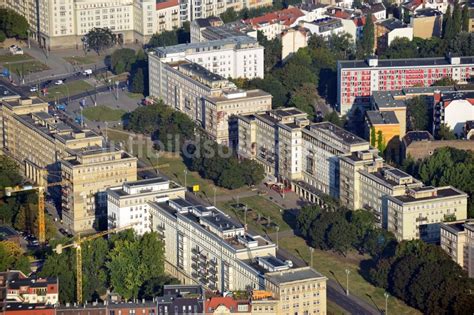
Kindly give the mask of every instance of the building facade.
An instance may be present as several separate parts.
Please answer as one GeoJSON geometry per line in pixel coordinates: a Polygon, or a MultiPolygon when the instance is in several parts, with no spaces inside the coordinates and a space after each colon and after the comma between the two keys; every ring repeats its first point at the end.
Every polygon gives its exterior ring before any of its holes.
{"type": "Polygon", "coordinates": [[[467,272],[470,278],[474,278],[474,222],[471,220],[463,220],[459,221],[442,223],[440,226],[440,245],[443,250],[457,263],[467,272]]]}
{"type": "Polygon", "coordinates": [[[428,87],[441,78],[450,78],[461,84],[467,83],[470,79],[474,65],[474,57],[451,57],[447,58],[401,59],[379,60],[374,58],[370,58],[365,61],[338,61],[337,69],[338,73],[337,98],[338,110],[340,114],[348,113],[355,106],[367,106],[370,102],[370,97],[374,91],[386,91],[399,90],[417,85],[428,87]]]}
{"type": "Polygon", "coordinates": [[[62,217],[65,225],[75,232],[87,231],[95,229],[99,227],[99,220],[106,221],[106,216],[107,198],[106,189],[130,181],[136,181],[137,177],[137,159],[129,154],[123,151],[105,147],[98,147],[81,150],[76,150],[73,155],[60,161],[61,169],[61,176],[63,181],[62,190],[62,217]]]}
{"type": "Polygon", "coordinates": [[[229,130],[229,120],[232,115],[252,113],[271,109],[271,95],[260,90],[252,90],[246,91],[237,89],[233,83],[221,76],[213,73],[198,64],[185,61],[167,63],[160,60],[157,56],[150,54],[149,59],[150,87],[150,96],[160,99],[167,105],[188,115],[191,119],[200,123],[212,138],[220,143],[231,144],[232,137],[229,130]]]}
{"type": "Polygon", "coordinates": [[[398,241],[405,240],[420,239],[429,242],[439,242],[440,238],[440,223],[445,221],[460,220],[465,220],[467,217],[467,194],[451,186],[435,188],[430,186],[408,189],[404,195],[398,196],[389,196],[387,204],[388,221],[387,230],[393,232],[398,241]]]}
{"type": "Polygon", "coordinates": [[[133,182],[124,182],[121,186],[111,187],[107,189],[107,207],[108,229],[124,227],[133,224],[133,229],[137,235],[142,235],[147,232],[151,232],[151,223],[152,219],[149,213],[148,201],[153,201],[157,198],[165,196],[172,199],[180,197],[184,199],[186,189],[178,185],[174,182],[159,177],[155,178],[140,180],[133,182]]]}
{"type": "Polygon", "coordinates": [[[251,79],[264,77],[264,47],[260,45],[256,39],[248,36],[235,36],[225,39],[208,41],[188,44],[183,44],[155,49],[155,55],[163,62],[169,63],[187,60],[193,62],[202,66],[211,72],[219,75],[225,78],[242,78],[251,79]]]}
{"type": "Polygon", "coordinates": [[[457,136],[462,137],[464,134],[464,128],[467,121],[474,120],[474,91],[468,91],[464,92],[460,91],[451,92],[449,91],[445,92],[435,91],[434,95],[433,120],[433,135],[437,135],[442,125],[444,125],[454,132],[457,136]]]}

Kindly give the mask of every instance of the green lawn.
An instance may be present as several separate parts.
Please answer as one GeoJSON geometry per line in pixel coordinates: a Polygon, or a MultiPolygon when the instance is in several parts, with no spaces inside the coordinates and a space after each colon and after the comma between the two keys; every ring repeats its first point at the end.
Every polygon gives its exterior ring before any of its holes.
{"type": "MultiPolygon", "coordinates": [[[[354,253],[350,253],[348,258],[339,255],[328,251],[315,250],[313,256],[313,267],[327,277],[336,280],[345,288],[346,278],[345,270],[350,269],[349,280],[349,292],[365,300],[372,305],[376,304],[379,309],[383,309],[385,305],[384,289],[376,287],[367,282],[359,273],[359,265],[360,261],[367,258],[354,253]]],[[[310,255],[308,247],[304,240],[299,237],[294,236],[280,239],[279,245],[296,256],[301,258],[308,262],[310,261],[310,255]]],[[[390,314],[422,314],[415,309],[408,306],[402,301],[394,297],[389,297],[388,306],[390,314]]]]}
{"type": "Polygon", "coordinates": [[[70,96],[81,93],[88,90],[92,90],[92,86],[86,82],[81,80],[75,80],[59,86],[53,85],[48,89],[48,94],[46,97],[49,101],[59,98],[67,97],[68,92],[70,96]]]}
{"type": "Polygon", "coordinates": [[[88,107],[83,110],[83,115],[88,119],[94,121],[118,121],[122,119],[122,117],[126,112],[123,110],[119,109],[115,109],[102,105],[97,105],[99,106],[94,106],[88,107]]]}
{"type": "Polygon", "coordinates": [[[78,56],[64,57],[63,59],[73,65],[82,65],[93,64],[97,62],[102,58],[104,58],[101,56],[91,55],[89,56],[78,56]]]}
{"type": "Polygon", "coordinates": [[[13,62],[24,61],[33,59],[33,57],[28,54],[24,53],[23,55],[12,55],[8,54],[4,55],[0,55],[0,63],[9,62],[13,62]]]}
{"type": "Polygon", "coordinates": [[[329,300],[327,300],[327,314],[330,315],[344,315],[348,313],[342,308],[333,302],[329,300]]]}
{"type": "Polygon", "coordinates": [[[144,95],[140,93],[138,93],[126,92],[127,96],[132,99],[140,100],[144,98],[144,95]]]}
{"type": "MultiPolygon", "coordinates": [[[[292,229],[282,218],[282,210],[279,206],[262,196],[251,196],[251,197],[238,198],[238,204],[243,204],[247,206],[247,217],[247,223],[251,229],[261,233],[276,233],[275,224],[279,226],[279,230],[280,232],[292,229]],[[258,221],[258,214],[261,214],[260,221],[258,221]],[[270,226],[267,221],[270,217],[270,226]]],[[[237,203],[237,198],[234,198],[234,200],[218,203],[219,207],[225,211],[230,212],[242,222],[245,222],[245,211],[241,208],[235,206],[237,203]]]]}
{"type": "Polygon", "coordinates": [[[27,61],[18,63],[8,64],[4,64],[4,67],[8,69],[12,73],[14,73],[20,75],[27,75],[30,73],[32,73],[44,71],[49,69],[46,65],[38,61],[33,60],[35,61],[27,61]]]}

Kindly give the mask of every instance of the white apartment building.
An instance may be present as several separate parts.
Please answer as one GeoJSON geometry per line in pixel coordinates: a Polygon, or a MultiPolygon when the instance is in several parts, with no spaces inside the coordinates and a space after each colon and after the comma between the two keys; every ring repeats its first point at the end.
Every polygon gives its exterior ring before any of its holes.
{"type": "Polygon", "coordinates": [[[106,190],[107,196],[107,216],[109,229],[124,227],[133,224],[133,229],[137,235],[142,235],[152,230],[151,217],[149,210],[148,202],[153,201],[157,198],[167,197],[170,198],[184,198],[186,190],[184,187],[178,185],[174,182],[168,180],[161,177],[147,179],[131,182],[124,182],[121,186],[111,187],[106,190]]]}
{"type": "MultiPolygon", "coordinates": [[[[339,198],[339,160],[341,156],[349,155],[354,152],[361,151],[369,149],[369,142],[329,122],[318,123],[312,124],[303,130],[302,139],[303,140],[302,179],[303,184],[297,192],[302,195],[305,187],[309,186],[324,194],[329,195],[335,198],[339,198]]],[[[294,184],[298,185],[299,182],[294,184]]]]}
{"type": "Polygon", "coordinates": [[[343,34],[345,30],[341,19],[338,19],[330,17],[325,17],[317,20],[301,22],[300,25],[309,30],[313,36],[314,35],[321,36],[327,38],[333,35],[343,34]]]}
{"type": "Polygon", "coordinates": [[[242,78],[251,79],[264,77],[264,47],[260,45],[256,39],[246,36],[235,36],[226,39],[177,45],[168,47],[163,47],[155,49],[155,55],[162,61],[168,63],[186,60],[199,64],[208,70],[225,78],[242,78]]]}
{"type": "Polygon", "coordinates": [[[433,135],[437,134],[441,125],[444,124],[456,134],[460,136],[464,134],[464,128],[467,121],[474,120],[474,91],[444,91],[446,92],[435,91],[434,96],[433,125],[433,135]]]}
{"type": "Polygon", "coordinates": [[[461,220],[459,221],[442,223],[440,226],[440,247],[457,263],[467,272],[470,278],[474,278],[474,221],[470,220],[461,220]]]}
{"type": "Polygon", "coordinates": [[[295,108],[282,108],[250,115],[241,115],[237,117],[238,139],[238,145],[237,150],[239,155],[256,161],[263,165],[268,176],[273,178],[277,181],[284,183],[289,187],[292,180],[296,180],[301,178],[302,166],[302,134],[304,127],[309,124],[307,114],[295,108]]]}
{"type": "Polygon", "coordinates": [[[440,239],[440,223],[447,221],[458,220],[465,220],[467,217],[467,194],[453,187],[449,186],[436,188],[430,186],[407,189],[406,195],[398,196],[389,196],[387,203],[388,224],[387,227],[388,231],[393,232],[398,241],[404,240],[421,239],[428,242],[438,242],[440,239]]]}
{"type": "Polygon", "coordinates": [[[200,123],[213,139],[220,143],[230,144],[232,139],[229,130],[229,120],[232,115],[253,113],[259,111],[271,109],[271,94],[258,90],[245,91],[237,89],[235,85],[220,75],[211,72],[198,64],[187,61],[180,61],[167,63],[162,61],[156,54],[150,52],[149,60],[150,96],[160,99],[167,105],[186,114],[192,119],[200,123]]]}
{"type": "Polygon", "coordinates": [[[138,41],[146,42],[154,33],[172,29],[181,25],[179,17],[179,5],[177,0],[171,0],[158,3],[154,0],[25,0],[21,1],[5,0],[3,5],[14,10],[22,15],[28,20],[30,27],[30,36],[42,46],[50,49],[71,47],[82,48],[82,37],[94,27],[108,27],[117,35],[120,42],[129,43],[138,41]]]}

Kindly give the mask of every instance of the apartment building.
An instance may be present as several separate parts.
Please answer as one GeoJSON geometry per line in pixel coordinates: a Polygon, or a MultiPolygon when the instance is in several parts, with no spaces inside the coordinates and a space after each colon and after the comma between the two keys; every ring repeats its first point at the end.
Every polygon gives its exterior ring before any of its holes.
{"type": "Polygon", "coordinates": [[[295,270],[293,269],[268,273],[265,276],[265,285],[267,289],[273,292],[273,297],[279,300],[278,310],[278,314],[326,314],[326,284],[327,278],[322,275],[310,267],[303,267],[295,270]]]}
{"type": "Polygon", "coordinates": [[[452,92],[448,91],[444,92],[439,91],[435,91],[433,98],[434,98],[433,117],[433,135],[437,135],[441,126],[444,124],[456,134],[461,137],[463,136],[466,122],[474,120],[474,91],[458,91],[452,92]]]}
{"type": "Polygon", "coordinates": [[[91,230],[99,226],[99,220],[106,221],[106,216],[107,198],[106,189],[110,187],[119,185],[125,182],[137,180],[137,158],[132,156],[124,151],[106,147],[92,147],[87,149],[75,150],[72,152],[71,156],[60,160],[62,181],[66,182],[62,185],[62,217],[65,225],[73,231],[78,232],[91,230]]]}
{"type": "Polygon", "coordinates": [[[394,18],[390,18],[375,22],[375,48],[378,54],[378,55],[382,55],[395,39],[400,38],[405,38],[409,40],[409,41],[413,40],[413,28],[406,25],[401,21],[394,18]]]}
{"type": "Polygon", "coordinates": [[[252,9],[263,7],[267,7],[272,6],[272,1],[268,0],[252,0],[248,1],[236,0],[223,1],[217,0],[200,1],[190,0],[185,0],[180,2],[180,17],[181,21],[193,21],[197,19],[202,18],[215,17],[220,15],[228,9],[233,9],[237,12],[245,8],[252,9]]]}
{"type": "Polygon", "coordinates": [[[378,156],[377,150],[373,149],[355,152],[349,156],[340,157],[340,194],[339,199],[342,205],[352,210],[363,209],[373,213],[377,223],[381,227],[387,228],[387,198],[390,196],[399,196],[404,195],[407,189],[422,187],[422,183],[403,171],[392,167],[385,164],[382,158],[378,156]]]}
{"type": "Polygon", "coordinates": [[[342,23],[340,19],[329,17],[326,17],[312,21],[306,21],[300,22],[300,25],[309,30],[313,36],[314,35],[321,36],[327,38],[331,36],[341,34],[345,31],[342,23]]]}
{"type": "Polygon", "coordinates": [[[117,35],[119,42],[128,43],[139,41],[144,43],[155,33],[181,26],[179,11],[180,7],[177,0],[162,1],[146,0],[62,0],[58,3],[54,0],[26,0],[22,1],[6,0],[3,5],[14,10],[22,15],[27,19],[30,26],[30,36],[42,46],[50,49],[71,47],[82,48],[82,37],[95,27],[108,27],[117,35]]]}
{"type": "Polygon", "coordinates": [[[389,196],[387,202],[388,225],[387,226],[388,231],[393,232],[398,241],[405,240],[420,239],[429,242],[440,242],[440,223],[447,221],[458,220],[465,220],[467,217],[467,194],[453,187],[449,186],[436,188],[430,186],[407,189],[405,195],[397,196],[389,196]]]}
{"type": "Polygon", "coordinates": [[[467,272],[470,278],[474,278],[474,221],[470,220],[461,220],[459,221],[442,223],[440,226],[440,245],[443,250],[457,263],[467,272]]]}
{"type": "Polygon", "coordinates": [[[297,27],[290,28],[286,30],[281,33],[282,53],[282,60],[291,55],[295,53],[301,48],[307,47],[309,36],[310,38],[310,33],[305,27],[295,26],[297,27]]]}
{"type": "Polygon", "coordinates": [[[379,60],[375,58],[370,58],[366,60],[350,61],[338,61],[337,70],[338,74],[337,97],[338,110],[341,115],[350,112],[353,106],[367,106],[370,102],[370,96],[376,91],[386,91],[401,90],[408,87],[417,86],[429,87],[436,81],[445,77],[450,78],[458,82],[458,84],[465,84],[470,80],[474,65],[474,57],[451,57],[447,58],[435,58],[401,59],[379,60]]]}
{"type": "Polygon", "coordinates": [[[163,62],[154,54],[149,54],[150,96],[160,99],[167,105],[186,114],[192,119],[200,123],[213,139],[224,144],[230,144],[232,138],[229,134],[229,119],[232,115],[252,113],[271,109],[271,95],[259,90],[244,91],[237,89],[233,83],[221,76],[211,72],[198,64],[186,61],[180,61],[169,63],[163,62]]]}
{"type": "Polygon", "coordinates": [[[230,290],[242,290],[248,287],[257,289],[264,288],[263,276],[258,270],[245,261],[251,261],[261,256],[276,256],[276,245],[262,237],[248,234],[242,225],[214,207],[206,207],[199,205],[194,205],[181,198],[177,199],[159,200],[149,203],[153,224],[153,229],[163,234],[165,241],[165,254],[168,264],[173,266],[174,270],[169,270],[172,274],[187,283],[191,277],[213,290],[219,290],[223,292],[230,290]]]}
{"type": "Polygon", "coordinates": [[[239,155],[251,159],[255,160],[264,166],[266,173],[277,181],[283,182],[289,187],[292,180],[301,179],[302,165],[302,134],[304,127],[309,124],[307,114],[295,108],[283,108],[249,115],[239,115],[237,118],[238,142],[237,150],[239,155]]]}
{"type": "Polygon", "coordinates": [[[339,186],[339,159],[343,156],[350,155],[355,152],[369,149],[369,142],[329,122],[322,122],[309,125],[303,130],[302,137],[302,181],[301,185],[299,181],[295,183],[296,192],[301,195],[306,195],[307,187],[309,186],[324,194],[329,195],[335,198],[339,198],[340,191],[339,186]]]}
{"type": "Polygon", "coordinates": [[[8,303],[16,303],[28,305],[29,304],[37,304],[54,305],[59,302],[59,284],[57,278],[29,278],[20,271],[7,271],[5,272],[0,272],[0,311],[4,310],[1,305],[5,306],[8,303]]]}
{"type": "Polygon", "coordinates": [[[149,212],[148,202],[164,196],[172,199],[179,198],[184,198],[186,190],[184,187],[178,185],[174,182],[158,176],[157,178],[145,179],[132,182],[125,182],[120,186],[111,187],[106,190],[107,196],[107,207],[108,229],[119,228],[133,224],[133,229],[137,235],[142,235],[147,232],[151,232],[151,216],[149,212]]]}
{"type": "Polygon", "coordinates": [[[260,45],[256,39],[248,36],[234,36],[223,39],[164,47],[155,49],[155,55],[163,62],[169,63],[187,60],[200,65],[211,72],[226,78],[242,78],[251,79],[264,77],[264,47],[260,45]]]}
{"type": "MultiPolygon", "coordinates": [[[[5,152],[19,163],[28,179],[38,183],[39,170],[46,169],[50,171],[50,175],[59,170],[58,162],[61,158],[71,156],[69,150],[73,150],[95,146],[102,146],[103,138],[91,130],[82,128],[78,125],[69,121],[60,119],[48,113],[48,104],[35,97],[30,98],[23,98],[9,99],[2,101],[0,119],[2,127],[2,146],[5,152]]],[[[53,181],[59,181],[57,174],[53,181]]]]}

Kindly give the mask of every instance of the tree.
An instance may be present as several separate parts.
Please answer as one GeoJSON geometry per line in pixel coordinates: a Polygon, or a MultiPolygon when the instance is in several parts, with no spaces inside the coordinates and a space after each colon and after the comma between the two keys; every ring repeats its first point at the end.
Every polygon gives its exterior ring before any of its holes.
{"type": "Polygon", "coordinates": [[[102,28],[94,28],[89,31],[85,36],[85,40],[87,47],[95,51],[99,55],[103,51],[112,47],[116,44],[117,40],[116,36],[107,26],[102,28]]]}
{"type": "Polygon", "coordinates": [[[177,279],[167,275],[161,275],[152,278],[146,281],[140,289],[139,298],[144,299],[151,300],[158,296],[163,296],[163,291],[164,285],[180,284],[180,281],[177,279]]]}
{"type": "Polygon", "coordinates": [[[377,135],[376,137],[376,132],[374,127],[371,127],[370,134],[370,142],[372,147],[375,147],[376,141],[377,135]]]}
{"type": "Polygon", "coordinates": [[[385,144],[384,137],[382,131],[383,130],[378,130],[377,133],[377,148],[381,154],[382,153],[385,151],[385,144]]]}
{"type": "Polygon", "coordinates": [[[454,31],[454,35],[458,34],[461,32],[462,28],[462,22],[463,24],[462,18],[462,14],[459,2],[458,0],[455,0],[454,5],[452,18],[451,22],[452,20],[454,31]]]}
{"type": "Polygon", "coordinates": [[[136,59],[135,51],[132,49],[126,48],[122,48],[124,49],[119,49],[114,51],[111,56],[111,67],[115,74],[120,74],[124,72],[130,72],[132,68],[132,65],[135,63],[136,59]]]}
{"type": "Polygon", "coordinates": [[[164,31],[158,34],[153,34],[153,35],[150,39],[147,46],[151,48],[156,47],[163,47],[176,45],[179,43],[178,40],[177,32],[174,30],[170,31],[164,31]]]}
{"type": "Polygon", "coordinates": [[[450,40],[455,37],[456,33],[455,31],[455,27],[453,19],[451,12],[451,6],[448,6],[448,7],[444,16],[443,21],[443,39],[448,40],[450,40]]]}
{"type": "Polygon", "coordinates": [[[227,10],[220,15],[220,17],[224,23],[227,23],[232,22],[238,20],[238,15],[233,8],[228,8],[227,10]]]}
{"type": "Polygon", "coordinates": [[[131,78],[131,89],[130,87],[131,92],[145,94],[145,82],[144,69],[140,67],[134,71],[134,72],[131,78]]]}
{"type": "Polygon", "coordinates": [[[10,9],[0,9],[0,29],[6,37],[10,38],[27,39],[27,32],[29,28],[28,22],[25,17],[21,15],[15,11],[10,9]]]}
{"type": "Polygon", "coordinates": [[[11,186],[15,186],[21,183],[22,178],[19,172],[18,166],[15,161],[11,159],[5,155],[0,155],[0,190],[2,190],[6,187],[11,186]]]}
{"type": "Polygon", "coordinates": [[[0,42],[4,42],[6,39],[6,35],[4,31],[0,30],[0,42]]]}
{"type": "MultiPolygon", "coordinates": [[[[76,279],[75,256],[74,251],[66,250],[60,254],[52,253],[48,254],[44,264],[39,274],[40,277],[57,277],[60,283],[59,290],[59,299],[61,303],[72,302],[76,301],[76,279]]],[[[84,266],[84,270],[88,268],[88,266],[84,266]]],[[[51,244],[55,246],[55,243],[51,244]]]]}
{"type": "Polygon", "coordinates": [[[465,32],[469,32],[470,18],[469,7],[467,3],[465,4],[464,4],[462,12],[462,31],[465,32]]]}
{"type": "Polygon", "coordinates": [[[432,84],[432,86],[452,86],[456,84],[457,82],[450,77],[444,77],[440,79],[439,79],[432,84]]]}
{"type": "Polygon", "coordinates": [[[29,259],[26,255],[21,247],[17,243],[9,241],[0,241],[0,271],[15,270],[21,270],[23,273],[28,274],[31,272],[29,259]]]}
{"type": "Polygon", "coordinates": [[[425,130],[430,131],[430,113],[428,105],[425,98],[422,96],[417,96],[407,101],[407,111],[409,130],[425,130]]]}
{"type": "Polygon", "coordinates": [[[355,233],[352,225],[351,225],[345,220],[339,220],[333,223],[327,233],[327,241],[329,246],[342,254],[346,253],[354,242],[355,240],[355,233]]]}
{"type": "Polygon", "coordinates": [[[336,111],[331,111],[324,116],[323,120],[329,122],[330,122],[340,127],[343,127],[344,125],[344,120],[340,118],[336,111]]]}
{"type": "Polygon", "coordinates": [[[455,140],[456,138],[456,136],[452,130],[447,125],[443,123],[444,124],[441,124],[437,134],[437,138],[440,140],[455,140]]]}
{"type": "Polygon", "coordinates": [[[372,14],[368,14],[366,17],[365,25],[363,27],[363,31],[361,41],[361,48],[364,55],[369,55],[373,53],[374,45],[374,38],[375,34],[374,25],[373,21],[372,14]]]}
{"type": "Polygon", "coordinates": [[[306,238],[309,238],[308,234],[312,225],[312,223],[316,220],[319,215],[321,211],[321,209],[316,205],[306,205],[308,206],[303,206],[300,210],[298,214],[296,222],[297,230],[300,234],[306,238]]]}

